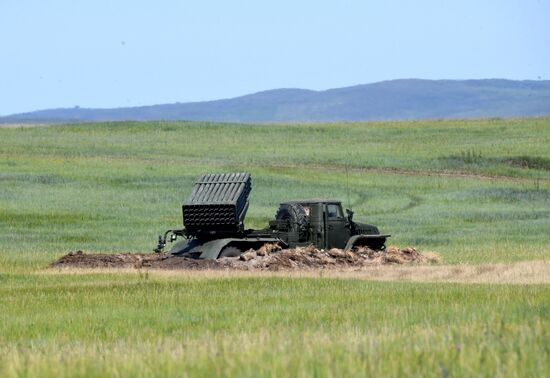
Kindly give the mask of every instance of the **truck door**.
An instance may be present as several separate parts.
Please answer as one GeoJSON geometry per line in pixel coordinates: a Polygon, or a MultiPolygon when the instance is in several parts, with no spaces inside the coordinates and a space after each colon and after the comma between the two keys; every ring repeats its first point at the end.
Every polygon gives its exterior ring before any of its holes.
{"type": "Polygon", "coordinates": [[[344,248],[350,236],[349,230],[346,226],[346,219],[343,214],[342,209],[340,204],[330,204],[330,203],[326,205],[326,217],[327,247],[330,248],[344,248]]]}

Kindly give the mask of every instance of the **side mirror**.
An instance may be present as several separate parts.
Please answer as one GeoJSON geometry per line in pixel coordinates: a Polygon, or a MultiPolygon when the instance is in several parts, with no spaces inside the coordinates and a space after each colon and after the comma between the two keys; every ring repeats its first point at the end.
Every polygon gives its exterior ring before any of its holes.
{"type": "Polygon", "coordinates": [[[350,209],[346,209],[346,211],[349,221],[352,221],[354,212],[350,209]]]}

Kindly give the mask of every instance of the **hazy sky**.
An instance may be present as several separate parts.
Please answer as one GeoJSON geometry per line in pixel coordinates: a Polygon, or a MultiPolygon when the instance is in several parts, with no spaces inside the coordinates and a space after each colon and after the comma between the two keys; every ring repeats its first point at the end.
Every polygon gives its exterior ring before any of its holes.
{"type": "Polygon", "coordinates": [[[53,107],[111,107],[206,100],[231,97],[273,88],[290,87],[325,89],[399,78],[460,79],[473,78],[550,79],[550,0],[410,0],[305,1],[293,0],[261,1],[171,1],[167,0],[141,1],[0,0],[0,115],[53,107]]]}

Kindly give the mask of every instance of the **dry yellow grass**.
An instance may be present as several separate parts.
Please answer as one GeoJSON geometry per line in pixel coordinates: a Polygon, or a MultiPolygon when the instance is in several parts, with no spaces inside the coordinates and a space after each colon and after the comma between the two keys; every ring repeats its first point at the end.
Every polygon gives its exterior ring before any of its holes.
{"type": "Polygon", "coordinates": [[[59,268],[42,271],[37,274],[64,274],[117,273],[149,275],[153,277],[178,277],[189,276],[206,278],[213,277],[240,277],[244,276],[289,277],[318,277],[388,281],[432,282],[453,283],[511,284],[550,284],[550,260],[536,260],[505,264],[487,264],[471,265],[467,264],[453,265],[426,265],[404,266],[393,265],[375,266],[354,270],[313,270],[274,272],[257,271],[207,270],[198,271],[180,270],[147,270],[125,269],[89,269],[59,268]]]}
{"type": "Polygon", "coordinates": [[[53,124],[0,124],[0,128],[6,128],[4,129],[13,128],[22,128],[41,127],[50,126],[53,124]]]}

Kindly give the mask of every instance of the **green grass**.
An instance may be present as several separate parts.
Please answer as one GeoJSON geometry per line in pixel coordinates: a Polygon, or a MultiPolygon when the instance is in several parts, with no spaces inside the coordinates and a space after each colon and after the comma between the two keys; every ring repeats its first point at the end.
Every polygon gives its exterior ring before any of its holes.
{"type": "Polygon", "coordinates": [[[446,264],[475,264],[550,258],[550,118],[531,119],[282,125],[230,125],[186,122],[108,123],[0,130],[0,376],[124,376],[209,375],[432,376],[548,376],[550,294],[547,285],[501,285],[389,283],[319,278],[226,278],[191,275],[172,276],[134,273],[98,274],[45,273],[43,269],[51,260],[74,249],[103,252],[152,250],[159,232],[181,224],[180,203],[190,193],[195,176],[206,171],[252,171],[254,188],[247,220],[248,227],[263,227],[283,200],[311,197],[337,197],[351,204],[358,220],[372,223],[393,235],[390,243],[440,252],[446,264]]]}
{"type": "Polygon", "coordinates": [[[154,247],[157,234],[167,228],[181,225],[180,204],[190,192],[194,179],[202,172],[236,170],[253,172],[254,187],[247,222],[248,227],[264,227],[280,201],[308,197],[335,197],[349,203],[353,206],[358,219],[379,225],[381,229],[394,235],[390,242],[399,245],[407,244],[441,252],[448,263],[509,261],[546,257],[550,250],[550,172],[546,164],[550,158],[550,118],[517,120],[450,121],[287,125],[231,125],[200,123],[108,123],[0,130],[0,268],[8,269],[42,266],[55,257],[74,249],[97,251],[150,251],[154,247]]]}
{"type": "Polygon", "coordinates": [[[186,371],[189,375],[261,376],[307,374],[326,376],[352,375],[467,376],[546,376],[549,349],[547,313],[550,309],[550,292],[543,286],[505,286],[381,283],[353,280],[271,278],[175,277],[101,274],[77,276],[48,274],[29,277],[14,275],[6,276],[0,292],[0,305],[5,309],[0,315],[0,375],[93,375],[143,375],[154,376],[179,375],[186,371]]]}

